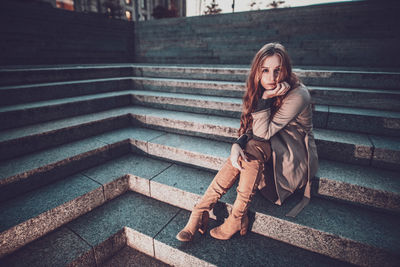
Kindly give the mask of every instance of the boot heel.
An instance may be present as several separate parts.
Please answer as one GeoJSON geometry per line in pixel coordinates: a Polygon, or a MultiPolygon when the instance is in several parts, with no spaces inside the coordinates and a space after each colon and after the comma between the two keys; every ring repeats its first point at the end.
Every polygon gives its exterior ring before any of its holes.
{"type": "Polygon", "coordinates": [[[241,228],[240,233],[241,237],[242,236],[246,235],[247,231],[247,227],[243,228],[241,228]]]}
{"type": "Polygon", "coordinates": [[[248,228],[249,220],[248,222],[248,217],[249,216],[245,215],[244,214],[243,221],[241,224],[240,235],[242,236],[246,235],[248,228]]]}
{"type": "Polygon", "coordinates": [[[198,230],[202,235],[206,233],[207,231],[209,217],[209,213],[208,211],[204,211],[202,215],[201,225],[198,230]]]}

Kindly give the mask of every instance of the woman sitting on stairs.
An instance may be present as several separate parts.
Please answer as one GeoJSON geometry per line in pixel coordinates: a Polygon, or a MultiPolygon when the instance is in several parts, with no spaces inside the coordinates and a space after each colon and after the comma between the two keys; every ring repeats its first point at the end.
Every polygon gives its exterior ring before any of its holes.
{"type": "Polygon", "coordinates": [[[278,43],[270,43],[263,46],[254,57],[249,75],[247,79],[247,89],[243,99],[243,109],[240,122],[239,137],[232,146],[230,156],[222,168],[216,175],[203,196],[193,209],[187,224],[177,235],[177,239],[181,241],[191,241],[198,230],[203,235],[206,231],[210,211],[218,200],[230,189],[240,174],[236,198],[231,213],[224,223],[209,232],[215,238],[225,240],[229,239],[239,230],[241,235],[246,234],[248,226],[247,210],[257,187],[263,196],[274,203],[279,205],[297,189],[305,187],[303,199],[286,215],[294,217],[309,203],[311,191],[311,180],[317,171],[318,161],[317,151],[312,130],[312,107],[310,95],[307,89],[292,71],[290,59],[284,47],[278,43]]]}

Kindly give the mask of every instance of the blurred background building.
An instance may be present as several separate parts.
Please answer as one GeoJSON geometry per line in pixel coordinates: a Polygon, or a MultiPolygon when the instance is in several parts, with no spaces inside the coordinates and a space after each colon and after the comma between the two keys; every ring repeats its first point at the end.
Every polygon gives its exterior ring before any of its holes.
{"type": "Polygon", "coordinates": [[[241,12],[246,11],[262,10],[276,8],[284,8],[300,6],[320,4],[334,2],[339,2],[362,1],[360,0],[266,0],[172,0],[36,0],[38,1],[49,2],[54,7],[81,12],[92,12],[101,13],[113,18],[122,19],[132,21],[142,21],[163,18],[208,15],[223,13],[241,12]]]}
{"type": "Polygon", "coordinates": [[[132,21],[140,21],[170,17],[182,17],[186,16],[186,0],[41,0],[41,1],[50,3],[54,7],[80,12],[92,12],[105,14],[110,17],[132,21]]]}

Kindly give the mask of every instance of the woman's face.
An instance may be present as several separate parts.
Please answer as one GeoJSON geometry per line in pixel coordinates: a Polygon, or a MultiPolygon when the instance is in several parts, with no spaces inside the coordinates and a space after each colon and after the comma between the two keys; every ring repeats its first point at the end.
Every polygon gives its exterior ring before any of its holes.
{"type": "Polygon", "coordinates": [[[276,87],[278,81],[278,77],[281,71],[280,66],[281,61],[279,56],[275,54],[266,58],[265,59],[261,66],[261,78],[260,82],[264,89],[268,90],[272,89],[276,87]]]}

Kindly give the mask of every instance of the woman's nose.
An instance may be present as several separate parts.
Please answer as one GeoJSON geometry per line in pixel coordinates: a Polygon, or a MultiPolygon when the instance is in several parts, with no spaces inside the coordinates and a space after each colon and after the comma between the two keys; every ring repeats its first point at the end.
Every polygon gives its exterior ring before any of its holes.
{"type": "Polygon", "coordinates": [[[270,83],[274,83],[276,79],[275,75],[274,74],[270,72],[270,74],[269,72],[267,77],[268,79],[269,84],[270,83]]]}

